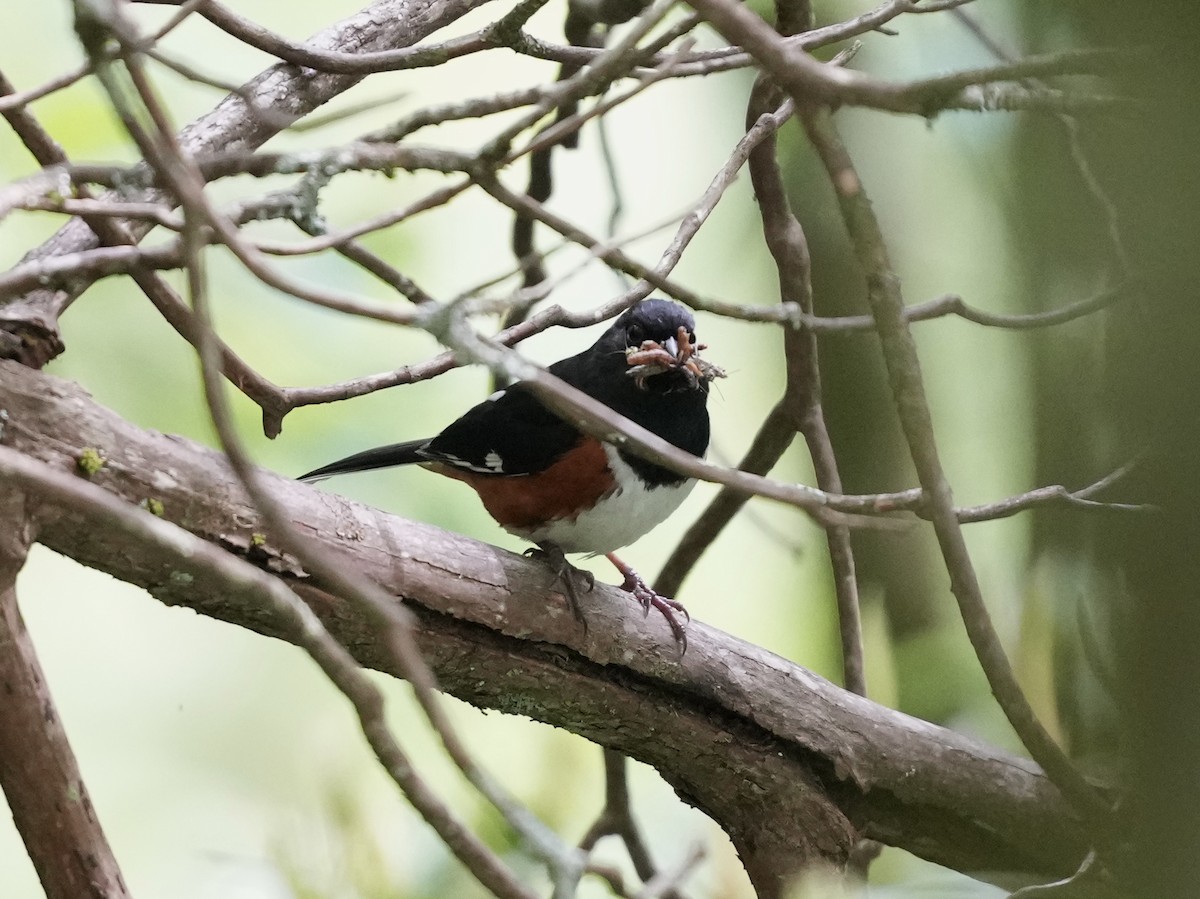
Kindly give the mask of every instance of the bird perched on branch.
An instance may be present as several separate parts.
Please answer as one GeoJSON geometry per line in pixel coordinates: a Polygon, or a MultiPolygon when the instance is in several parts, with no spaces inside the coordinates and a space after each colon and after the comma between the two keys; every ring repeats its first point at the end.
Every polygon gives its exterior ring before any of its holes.
{"type": "MultiPolygon", "coordinates": [[[[648,611],[653,606],[665,617],[682,648],[686,646],[679,602],[655,593],[636,572],[612,553],[646,534],[680,506],[695,480],[586,434],[546,407],[523,382],[517,382],[476,405],[434,437],[367,450],[309,472],[301,480],[314,481],[336,475],[414,463],[472,486],[493,518],[509,532],[533,542],[563,580],[575,616],[586,628],[573,579],[583,577],[589,590],[595,579],[567,563],[564,553],[605,554],[625,579],[622,585],[648,611]]],[[[724,372],[698,356],[694,318],[688,310],[667,300],[649,299],[624,312],[588,350],[550,365],[549,372],[686,452],[701,457],[708,447],[710,427],[706,405],[709,381],[724,372]]]]}

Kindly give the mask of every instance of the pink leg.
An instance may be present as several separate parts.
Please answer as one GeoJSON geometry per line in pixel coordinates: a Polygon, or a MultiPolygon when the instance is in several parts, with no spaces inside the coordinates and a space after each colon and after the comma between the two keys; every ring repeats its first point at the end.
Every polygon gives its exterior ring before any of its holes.
{"type": "Polygon", "coordinates": [[[681,654],[686,651],[687,642],[684,628],[686,624],[679,620],[677,613],[681,613],[690,623],[690,616],[682,604],[675,600],[656,593],[641,577],[636,571],[612,553],[607,553],[606,557],[621,574],[624,580],[620,588],[630,593],[642,606],[647,616],[651,607],[658,610],[667,621],[680,648],[681,654]]]}

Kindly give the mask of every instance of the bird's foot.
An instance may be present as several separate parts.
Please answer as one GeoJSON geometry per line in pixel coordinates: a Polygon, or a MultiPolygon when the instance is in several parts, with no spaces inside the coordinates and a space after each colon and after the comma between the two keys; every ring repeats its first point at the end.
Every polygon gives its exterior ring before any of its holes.
{"type": "Polygon", "coordinates": [[[553,543],[546,542],[525,551],[526,556],[543,561],[550,566],[564,586],[567,596],[569,606],[574,618],[580,623],[586,636],[588,629],[588,625],[580,604],[576,579],[582,582],[585,592],[591,592],[595,584],[595,577],[592,573],[572,565],[567,559],[562,549],[553,543]]]}
{"type": "Polygon", "coordinates": [[[680,655],[686,652],[687,642],[685,627],[690,621],[690,615],[682,604],[653,590],[636,571],[613,554],[609,553],[605,556],[617,569],[623,577],[621,589],[629,593],[643,608],[644,616],[648,616],[651,607],[655,608],[666,620],[680,649],[680,655]],[[685,620],[679,620],[680,613],[685,620]]]}

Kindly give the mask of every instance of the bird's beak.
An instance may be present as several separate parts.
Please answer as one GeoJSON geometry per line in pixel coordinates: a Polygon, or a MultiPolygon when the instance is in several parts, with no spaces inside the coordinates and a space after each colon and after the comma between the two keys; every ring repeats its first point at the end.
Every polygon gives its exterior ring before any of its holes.
{"type": "Polygon", "coordinates": [[[680,351],[677,339],[674,337],[670,337],[663,341],[661,345],[672,358],[678,360],[680,357],[680,351]]]}

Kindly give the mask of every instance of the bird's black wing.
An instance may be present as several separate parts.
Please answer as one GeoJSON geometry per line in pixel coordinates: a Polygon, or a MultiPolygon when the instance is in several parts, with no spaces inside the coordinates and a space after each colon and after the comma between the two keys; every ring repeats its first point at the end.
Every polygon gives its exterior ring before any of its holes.
{"type": "Polygon", "coordinates": [[[503,390],[471,409],[445,429],[421,450],[423,459],[442,462],[481,473],[503,476],[526,475],[542,471],[579,443],[582,438],[581,433],[541,404],[526,387],[518,383],[503,390]]]}
{"type": "Polygon", "coordinates": [[[522,385],[518,384],[501,391],[469,410],[435,437],[373,448],[326,465],[305,474],[298,479],[312,483],[332,476],[424,462],[439,462],[481,473],[508,476],[536,473],[552,464],[582,439],[580,432],[549,411],[522,385]]]}

